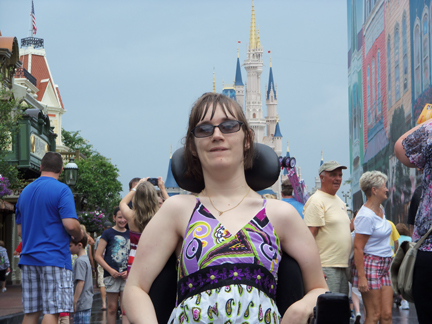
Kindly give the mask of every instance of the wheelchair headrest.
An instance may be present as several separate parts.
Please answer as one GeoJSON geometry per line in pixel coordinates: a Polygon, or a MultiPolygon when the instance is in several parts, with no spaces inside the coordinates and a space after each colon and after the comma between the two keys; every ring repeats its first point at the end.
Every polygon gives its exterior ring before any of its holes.
{"type": "MultiPolygon", "coordinates": [[[[262,144],[254,143],[254,147],[255,155],[252,168],[245,171],[246,180],[249,186],[255,191],[259,191],[267,188],[273,185],[279,177],[280,169],[280,163],[277,154],[269,146],[262,144]]],[[[185,178],[186,164],[184,157],[184,148],[180,148],[174,152],[171,163],[171,167],[173,175],[178,185],[183,189],[191,192],[198,193],[204,189],[204,180],[198,181],[193,178],[185,178]]]]}

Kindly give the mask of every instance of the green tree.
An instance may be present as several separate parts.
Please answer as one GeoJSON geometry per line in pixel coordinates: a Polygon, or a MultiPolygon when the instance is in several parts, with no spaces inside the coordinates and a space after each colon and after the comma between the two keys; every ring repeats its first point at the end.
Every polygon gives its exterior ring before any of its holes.
{"type": "Polygon", "coordinates": [[[118,206],[121,199],[120,193],[122,189],[122,185],[118,180],[119,172],[118,168],[112,164],[110,160],[97,152],[89,142],[80,135],[80,131],[70,132],[62,129],[63,143],[73,151],[78,150],[88,158],[75,161],[79,169],[79,176],[75,191],[82,195],[83,207],[84,210],[93,211],[101,208],[111,214],[114,207],[118,206]]]}
{"type": "Polygon", "coordinates": [[[11,149],[12,143],[12,139],[19,129],[19,120],[22,116],[22,107],[14,97],[12,91],[1,84],[1,80],[3,80],[3,77],[0,73],[0,174],[4,177],[8,177],[11,189],[16,189],[20,187],[19,174],[17,168],[9,163],[7,159],[7,156],[11,149]]]}
{"type": "Polygon", "coordinates": [[[121,183],[118,181],[119,171],[117,167],[110,162],[110,160],[96,152],[91,156],[89,158],[76,161],[79,169],[79,178],[76,187],[76,192],[82,194],[86,201],[86,205],[83,209],[90,210],[95,210],[99,208],[112,213],[113,208],[118,205],[121,199],[120,194],[122,187],[121,183]]]}
{"type": "Polygon", "coordinates": [[[94,150],[92,145],[88,143],[88,141],[83,138],[80,134],[80,131],[70,132],[63,129],[62,128],[61,136],[62,134],[62,139],[65,146],[69,147],[72,151],[78,150],[87,157],[89,157],[94,154],[94,150]]]}

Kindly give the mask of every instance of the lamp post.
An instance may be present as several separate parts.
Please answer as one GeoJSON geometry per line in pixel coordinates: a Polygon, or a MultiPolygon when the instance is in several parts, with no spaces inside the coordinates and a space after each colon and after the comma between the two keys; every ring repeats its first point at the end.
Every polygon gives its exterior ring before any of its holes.
{"type": "Polygon", "coordinates": [[[71,156],[69,161],[64,168],[65,174],[65,182],[71,189],[73,192],[73,187],[76,185],[78,176],[78,167],[76,163],[74,162],[74,158],[71,156]]]}

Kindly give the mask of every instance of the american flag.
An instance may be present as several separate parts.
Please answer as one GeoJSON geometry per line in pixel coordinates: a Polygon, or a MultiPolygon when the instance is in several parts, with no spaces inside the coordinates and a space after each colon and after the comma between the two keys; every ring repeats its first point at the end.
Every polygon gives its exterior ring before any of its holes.
{"type": "Polygon", "coordinates": [[[32,23],[32,29],[33,35],[36,35],[37,29],[35,16],[34,5],[33,0],[32,1],[32,9],[31,13],[32,23]]]}

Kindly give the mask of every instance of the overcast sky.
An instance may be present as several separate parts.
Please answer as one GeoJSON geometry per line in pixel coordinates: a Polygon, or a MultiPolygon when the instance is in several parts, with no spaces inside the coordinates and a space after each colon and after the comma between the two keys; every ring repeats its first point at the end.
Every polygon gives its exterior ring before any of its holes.
{"type": "MultiPolygon", "coordinates": [[[[180,147],[187,128],[188,115],[193,102],[205,92],[212,91],[212,74],[215,67],[217,93],[222,91],[222,81],[233,82],[238,46],[240,51],[240,59],[243,64],[249,39],[252,0],[182,0],[126,0],[122,1],[100,0],[34,0],[38,32],[36,36],[44,39],[48,62],[55,82],[59,87],[66,111],[63,117],[63,128],[69,131],[81,130],[81,134],[102,154],[110,158],[120,171],[120,180],[126,193],[128,182],[132,177],[159,176],[166,178],[171,144],[174,150],[180,147]]],[[[291,156],[295,156],[307,185],[312,188],[318,172],[321,149],[324,153],[324,160],[335,160],[349,166],[347,58],[347,12],[345,0],[255,0],[256,21],[264,51],[264,69],[262,75],[262,95],[268,79],[270,54],[273,62],[273,73],[278,92],[278,110],[283,141],[283,153],[289,139],[291,156]]],[[[0,0],[0,30],[4,36],[27,37],[30,23],[31,0],[0,0]]],[[[246,71],[242,68],[243,83],[246,79],[246,71]]],[[[349,179],[349,169],[344,176],[344,180],[349,179]]],[[[264,104],[264,117],[267,112],[264,104]]]]}

